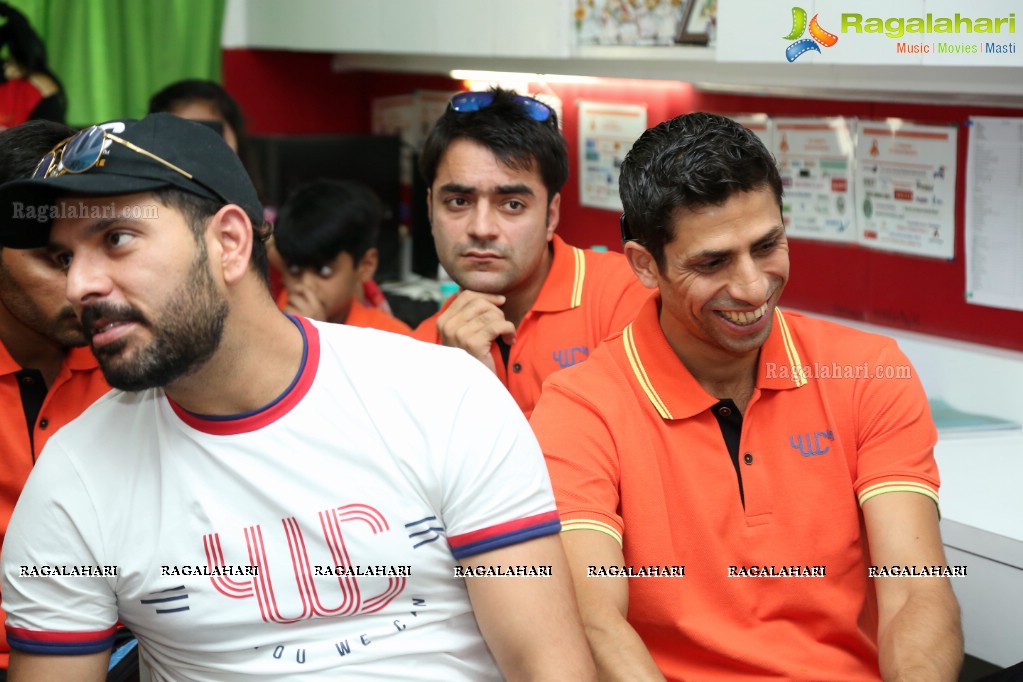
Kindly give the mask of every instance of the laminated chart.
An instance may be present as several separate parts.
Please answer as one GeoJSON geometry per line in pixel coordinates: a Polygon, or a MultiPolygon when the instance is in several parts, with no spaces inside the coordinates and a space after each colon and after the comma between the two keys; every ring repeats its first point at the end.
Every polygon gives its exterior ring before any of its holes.
{"type": "Polygon", "coordinates": [[[621,164],[634,143],[647,128],[647,111],[646,106],[579,101],[579,175],[580,205],[621,212],[622,206],[618,190],[618,182],[621,164]]]}
{"type": "Polygon", "coordinates": [[[928,126],[911,124],[900,119],[889,119],[885,121],[860,121],[857,145],[857,188],[860,243],[865,246],[891,251],[935,258],[953,259],[954,245],[957,126],[928,126]]]}
{"type": "Polygon", "coordinates": [[[855,119],[840,117],[826,118],[773,118],[773,152],[777,161],[784,189],[783,204],[783,218],[788,236],[838,242],[855,243],[857,239],[854,203],[853,173],[855,119]]]}

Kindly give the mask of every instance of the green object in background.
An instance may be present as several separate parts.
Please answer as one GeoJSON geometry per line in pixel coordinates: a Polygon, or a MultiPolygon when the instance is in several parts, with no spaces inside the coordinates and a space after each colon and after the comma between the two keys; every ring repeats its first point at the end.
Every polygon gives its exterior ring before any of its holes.
{"type": "Polygon", "coordinates": [[[221,82],[221,34],[226,0],[6,0],[9,4],[24,13],[47,47],[49,66],[62,82],[68,101],[67,123],[80,126],[118,118],[139,118],[145,115],[151,95],[170,83],[187,78],[198,78],[221,82]]]}

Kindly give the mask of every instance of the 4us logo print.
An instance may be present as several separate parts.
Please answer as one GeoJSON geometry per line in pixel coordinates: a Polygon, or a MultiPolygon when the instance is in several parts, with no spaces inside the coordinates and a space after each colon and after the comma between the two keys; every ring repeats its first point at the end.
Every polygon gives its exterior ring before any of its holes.
{"type": "Polygon", "coordinates": [[[817,21],[819,15],[815,14],[809,23],[809,33],[811,38],[800,38],[807,29],[807,12],[800,7],[792,7],[792,14],[793,23],[791,32],[784,39],[797,41],[787,46],[785,54],[788,62],[793,62],[801,55],[811,50],[821,53],[819,45],[826,47],[833,47],[838,41],[838,37],[822,28],[817,21]]]}

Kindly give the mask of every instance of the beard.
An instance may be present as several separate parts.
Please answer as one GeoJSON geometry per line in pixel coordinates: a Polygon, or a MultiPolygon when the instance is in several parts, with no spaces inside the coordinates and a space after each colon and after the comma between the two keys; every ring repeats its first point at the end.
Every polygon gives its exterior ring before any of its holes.
{"type": "Polygon", "coordinates": [[[27,294],[20,283],[16,281],[4,267],[0,264],[0,302],[18,322],[34,332],[43,336],[57,345],[69,348],[85,346],[87,341],[81,326],[70,304],[65,305],[48,317],[43,308],[27,294]]]}
{"type": "Polygon", "coordinates": [[[208,268],[208,255],[202,243],[182,289],[178,289],[160,312],[159,319],[150,320],[132,306],[99,303],[85,309],[82,314],[83,325],[91,343],[96,319],[104,318],[111,321],[132,321],[149,329],[153,337],[149,343],[133,350],[126,350],[131,339],[121,339],[93,350],[106,380],[112,387],[127,391],[138,391],[165,386],[195,371],[211,358],[220,345],[229,308],[227,302],[217,289],[208,268]]]}

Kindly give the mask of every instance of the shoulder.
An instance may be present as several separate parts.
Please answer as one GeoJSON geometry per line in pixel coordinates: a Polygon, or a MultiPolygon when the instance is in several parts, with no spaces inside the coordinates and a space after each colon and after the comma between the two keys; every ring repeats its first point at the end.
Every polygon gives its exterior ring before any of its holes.
{"type": "Polygon", "coordinates": [[[311,321],[319,331],[322,354],[331,356],[345,368],[345,372],[354,376],[373,375],[377,384],[384,382],[410,390],[423,385],[430,385],[431,379],[447,384],[459,384],[477,377],[480,369],[486,375],[493,375],[485,367],[462,350],[425,342],[417,338],[376,329],[311,321]]]}
{"type": "Polygon", "coordinates": [[[897,348],[896,340],[883,335],[858,329],[847,325],[789,310],[783,310],[783,317],[785,325],[799,345],[812,352],[816,351],[828,357],[846,358],[851,357],[873,357],[885,351],[897,348]]]}
{"type": "Polygon", "coordinates": [[[103,444],[102,452],[107,455],[126,452],[127,448],[118,446],[131,443],[134,438],[152,438],[157,413],[164,398],[162,389],[152,389],[136,392],[128,392],[109,388],[77,416],[59,429],[47,442],[47,446],[54,443],[66,451],[70,459],[75,460],[80,457],[89,458],[89,466],[110,457],[98,457],[96,445],[103,444]]]}
{"type": "Polygon", "coordinates": [[[375,308],[370,308],[355,302],[353,304],[346,323],[353,326],[376,329],[408,336],[412,335],[412,330],[407,324],[386,312],[375,308]]]}

